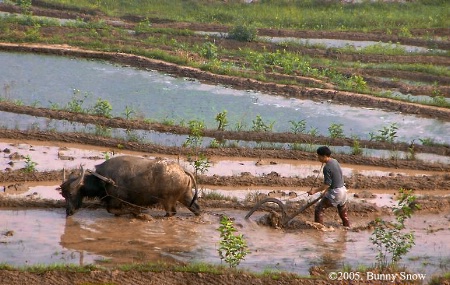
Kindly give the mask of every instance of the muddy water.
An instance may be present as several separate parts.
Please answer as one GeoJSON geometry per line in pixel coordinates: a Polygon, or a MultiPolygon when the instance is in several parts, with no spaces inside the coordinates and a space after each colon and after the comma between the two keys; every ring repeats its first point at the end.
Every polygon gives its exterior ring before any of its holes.
{"type": "MultiPolygon", "coordinates": [[[[178,123],[193,120],[203,120],[207,128],[216,128],[217,124],[214,119],[218,113],[226,110],[230,129],[235,129],[238,124],[250,130],[256,117],[260,116],[266,125],[273,123],[273,131],[290,131],[292,127],[291,121],[305,120],[307,131],[316,128],[319,134],[328,135],[331,123],[343,125],[344,134],[349,137],[353,135],[366,139],[370,132],[375,132],[394,123],[398,126],[398,140],[407,142],[421,138],[433,138],[434,142],[450,143],[450,123],[432,119],[426,119],[395,113],[385,112],[377,109],[357,108],[325,102],[315,102],[307,100],[290,99],[257,92],[235,90],[220,86],[214,86],[183,78],[176,78],[156,72],[114,65],[106,62],[51,56],[1,52],[0,57],[0,75],[1,97],[28,105],[35,105],[47,107],[64,107],[75,98],[83,101],[83,108],[91,108],[99,98],[111,102],[114,116],[123,116],[127,107],[135,112],[134,114],[160,121],[172,120],[178,123]]],[[[6,127],[14,127],[15,123],[6,127]]]]}
{"type": "MultiPolygon", "coordinates": [[[[326,265],[332,268],[340,268],[346,264],[355,268],[361,265],[374,265],[376,252],[371,249],[370,231],[343,231],[336,219],[326,219],[327,226],[335,226],[334,230],[322,232],[308,227],[283,231],[261,226],[255,222],[265,213],[256,212],[248,221],[244,220],[245,211],[218,209],[207,210],[202,216],[196,217],[180,206],[176,217],[168,219],[162,217],[164,211],[155,209],[149,212],[155,217],[154,221],[133,220],[127,217],[115,217],[102,209],[82,209],[66,220],[64,209],[4,209],[0,210],[0,262],[19,265],[61,263],[113,265],[132,262],[164,261],[199,261],[221,264],[217,251],[219,238],[218,228],[220,215],[225,214],[235,219],[236,227],[244,236],[252,253],[242,262],[241,267],[260,272],[268,269],[289,271],[308,275],[308,269],[314,265],[326,265]]],[[[433,215],[422,215],[413,219],[409,226],[415,231],[417,244],[403,261],[411,271],[428,275],[448,271],[449,256],[450,216],[450,212],[433,215]]],[[[29,143],[14,144],[10,141],[0,144],[0,149],[9,148],[22,154],[31,156],[45,170],[77,167],[81,161],[89,168],[103,161],[106,148],[59,144],[49,146],[44,143],[29,143]],[[77,158],[73,160],[62,160],[63,156],[77,158]]],[[[313,162],[293,164],[281,161],[276,165],[265,164],[257,167],[254,160],[242,161],[231,159],[227,161],[216,161],[211,168],[213,172],[231,171],[230,175],[237,175],[239,170],[259,174],[274,171],[286,176],[297,172],[304,175],[311,174],[315,175],[320,166],[313,162]]],[[[25,192],[14,195],[8,192],[10,197],[44,198],[57,200],[62,198],[57,189],[57,182],[36,183],[25,192]]],[[[212,191],[242,200],[250,193],[267,193],[273,189],[234,189],[204,189],[205,193],[212,191]]],[[[392,194],[379,194],[377,199],[370,201],[380,206],[393,206],[392,194]]],[[[389,173],[389,169],[364,168],[354,169],[344,166],[345,171],[363,171],[389,173]]],[[[354,218],[354,226],[365,226],[370,220],[354,218]]],[[[313,220],[311,216],[297,216],[300,222],[313,220]]],[[[3,152],[2,165],[9,160],[9,155],[3,152]]],[[[298,190],[298,199],[305,199],[305,194],[298,190]]],[[[23,158],[13,167],[23,167],[23,158]]],[[[408,171],[407,175],[417,175],[421,172],[408,171]]],[[[139,153],[123,152],[129,154],[139,155],[139,153]]]]}
{"type": "MultiPolygon", "coordinates": [[[[343,230],[339,227],[330,231],[322,231],[311,229],[282,231],[258,225],[255,221],[262,213],[255,213],[249,221],[244,220],[245,211],[215,209],[198,217],[193,217],[190,213],[183,211],[176,218],[161,218],[162,212],[155,212],[156,219],[152,221],[135,220],[125,217],[114,217],[102,209],[96,210],[83,209],[67,220],[63,209],[55,210],[1,210],[0,261],[18,265],[62,263],[85,264],[95,263],[105,266],[134,262],[146,262],[162,260],[170,261],[222,263],[217,253],[219,238],[218,230],[220,215],[225,214],[233,218],[239,233],[243,234],[251,251],[239,267],[261,272],[268,269],[288,271],[308,275],[308,269],[314,265],[326,265],[331,269],[338,269],[350,265],[355,271],[358,266],[370,266],[374,264],[376,253],[372,248],[369,231],[352,232],[343,230]],[[13,231],[12,236],[5,236],[6,231],[13,231]]],[[[450,212],[437,215],[430,215],[413,218],[409,225],[414,229],[416,237],[416,245],[402,262],[413,272],[430,275],[448,271],[450,261],[449,226],[450,212]]]]}
{"type": "MultiPolygon", "coordinates": [[[[143,156],[153,159],[161,155],[124,151],[113,153],[110,149],[106,148],[58,143],[45,143],[34,141],[29,143],[12,141],[5,141],[0,141],[0,170],[10,169],[13,170],[21,169],[27,166],[27,157],[36,164],[34,167],[37,171],[47,171],[64,169],[69,170],[78,168],[81,164],[87,169],[92,169],[109,157],[121,155],[130,155],[143,156]]],[[[210,166],[205,174],[209,176],[215,175],[226,176],[238,176],[245,172],[249,173],[255,176],[263,176],[276,171],[280,176],[287,177],[296,177],[305,178],[311,176],[316,176],[320,167],[320,162],[284,160],[279,159],[273,160],[244,159],[228,158],[220,158],[210,157],[210,166]]],[[[400,170],[368,166],[359,166],[342,164],[342,169],[345,176],[351,176],[357,174],[369,176],[405,175],[412,176],[432,174],[433,172],[409,170],[400,170]]],[[[192,165],[184,159],[173,156],[164,156],[165,159],[177,161],[186,168],[192,171],[194,170],[192,165]]]]}

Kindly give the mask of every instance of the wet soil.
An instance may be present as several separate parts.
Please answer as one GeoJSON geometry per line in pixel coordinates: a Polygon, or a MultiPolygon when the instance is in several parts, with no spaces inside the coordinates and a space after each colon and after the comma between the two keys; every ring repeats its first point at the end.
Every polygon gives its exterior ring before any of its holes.
{"type": "MultiPolygon", "coordinates": [[[[166,72],[174,75],[195,78],[200,81],[226,85],[241,89],[251,89],[291,97],[319,100],[330,100],[345,104],[364,107],[372,107],[450,121],[450,109],[403,102],[336,90],[332,84],[297,75],[289,76],[268,72],[266,77],[278,80],[287,78],[301,83],[305,86],[294,86],[214,74],[200,70],[127,54],[91,51],[64,45],[0,43],[0,50],[9,51],[44,53],[110,60],[117,63],[166,72]]],[[[347,284],[348,282],[332,282],[322,275],[315,279],[300,279],[282,275],[276,280],[265,277],[256,277],[245,273],[213,274],[166,271],[159,272],[108,270],[94,270],[87,273],[64,271],[51,271],[38,273],[9,270],[0,270],[0,284],[83,284],[87,283],[104,284],[305,284],[347,284]]],[[[415,214],[437,213],[450,210],[450,200],[446,194],[450,189],[450,166],[413,160],[396,160],[337,154],[336,158],[343,163],[397,169],[413,169],[434,172],[430,175],[375,177],[356,175],[346,180],[351,191],[362,193],[367,190],[396,191],[401,188],[440,193],[432,196],[425,196],[420,199],[422,209],[415,214]]],[[[386,88],[414,94],[430,94],[433,90],[446,97],[450,97],[450,77],[395,70],[365,70],[341,69],[350,74],[361,74],[373,88],[386,88]],[[437,82],[439,87],[413,86],[399,81],[391,82],[380,80],[380,76],[432,83],[437,82]]],[[[21,141],[33,140],[74,143],[106,147],[114,151],[121,144],[121,149],[166,155],[187,155],[187,149],[131,142],[76,133],[63,133],[32,131],[20,131],[0,129],[0,139],[11,139],[21,141]]],[[[85,123],[94,123],[113,128],[141,129],[180,134],[189,134],[188,128],[118,118],[108,119],[82,114],[16,105],[0,101],[0,110],[4,111],[85,123]]],[[[380,32],[362,33],[262,29],[257,32],[261,36],[368,40],[390,42],[449,50],[450,42],[397,37],[380,32]]],[[[274,172],[264,176],[243,175],[237,176],[216,176],[199,175],[199,184],[233,188],[239,186],[289,187],[308,188],[314,185],[314,178],[298,179],[274,172]]],[[[299,48],[285,46],[287,50],[298,51],[305,55],[348,61],[374,62],[421,63],[450,66],[450,59],[444,56],[432,55],[397,56],[350,54],[342,54],[331,49],[299,48]]],[[[305,142],[317,144],[352,145],[351,139],[336,139],[331,142],[329,138],[314,137],[284,133],[261,133],[206,130],[204,135],[221,140],[227,139],[275,142],[305,142]]],[[[246,158],[250,157],[265,160],[285,159],[315,161],[315,154],[300,151],[252,149],[241,148],[225,149],[203,149],[205,156],[246,158]]],[[[97,11],[80,10],[48,4],[43,1],[33,1],[33,14],[61,18],[104,19],[113,22],[97,11]]],[[[18,170],[0,172],[0,182],[13,185],[23,182],[37,182],[60,181],[62,170],[29,173],[18,170]]],[[[23,199],[9,199],[0,195],[0,208],[64,208],[62,201],[23,199]]],[[[156,18],[150,20],[155,28],[160,27],[201,31],[227,32],[228,28],[217,24],[179,23],[156,18]]],[[[371,205],[352,203],[350,207],[350,216],[354,221],[369,220],[379,214],[389,215],[389,210],[371,205]]],[[[245,43],[224,39],[217,39],[217,45],[231,50],[246,47],[258,50],[276,51],[281,45],[265,43],[245,43]]],[[[241,203],[200,199],[200,204],[204,209],[227,208],[250,210],[255,202],[241,203]]],[[[377,149],[394,149],[407,151],[412,145],[407,144],[392,144],[365,141],[364,145],[377,149]]],[[[417,146],[414,151],[432,153],[449,156],[450,152],[449,146],[417,146]]],[[[416,36],[427,34],[446,37],[450,36],[448,28],[410,31],[416,36]]],[[[143,18],[129,16],[114,24],[131,29],[143,18]]],[[[66,27],[42,28],[44,38],[67,33],[66,27]]],[[[173,36],[178,42],[203,43],[204,36],[173,36]]],[[[19,12],[17,7],[0,3],[0,11],[19,12]]],[[[266,205],[260,209],[269,213],[279,209],[266,205]]],[[[137,46],[143,45],[137,37],[135,42],[129,44],[137,46]]],[[[234,61],[239,59],[223,57],[222,61],[234,61]]],[[[388,281],[376,284],[402,284],[388,281]]],[[[311,208],[304,215],[313,215],[311,208]]],[[[87,206],[102,206],[93,202],[87,206]]],[[[291,229],[295,230],[304,225],[296,227],[294,223],[291,229]]],[[[439,284],[450,284],[447,279],[439,284]]],[[[326,213],[335,219],[335,213],[326,213]]],[[[356,284],[372,284],[361,282],[356,284]]]]}

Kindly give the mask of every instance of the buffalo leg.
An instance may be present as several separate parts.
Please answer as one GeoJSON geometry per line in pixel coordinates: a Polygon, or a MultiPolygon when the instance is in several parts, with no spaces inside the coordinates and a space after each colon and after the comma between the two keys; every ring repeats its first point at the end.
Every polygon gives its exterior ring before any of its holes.
{"type": "Polygon", "coordinates": [[[179,200],[179,202],[185,206],[193,213],[197,216],[201,215],[201,211],[197,201],[192,201],[193,198],[191,196],[187,195],[186,196],[179,200]]]}
{"type": "Polygon", "coordinates": [[[170,217],[175,215],[176,213],[176,205],[175,207],[174,203],[170,203],[169,201],[164,203],[163,202],[163,206],[166,212],[165,217],[170,217]]]}

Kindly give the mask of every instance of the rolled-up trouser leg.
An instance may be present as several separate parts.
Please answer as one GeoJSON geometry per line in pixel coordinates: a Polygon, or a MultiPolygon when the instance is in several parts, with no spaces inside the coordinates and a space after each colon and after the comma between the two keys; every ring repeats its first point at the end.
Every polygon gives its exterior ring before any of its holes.
{"type": "Polygon", "coordinates": [[[315,217],[314,219],[316,223],[324,224],[323,223],[323,211],[327,208],[331,207],[332,205],[329,199],[325,197],[323,198],[322,198],[316,206],[315,209],[315,217]]]}
{"type": "Polygon", "coordinates": [[[348,211],[347,202],[343,205],[338,205],[337,207],[339,215],[343,223],[343,226],[346,227],[350,227],[350,223],[348,217],[348,211]]]}

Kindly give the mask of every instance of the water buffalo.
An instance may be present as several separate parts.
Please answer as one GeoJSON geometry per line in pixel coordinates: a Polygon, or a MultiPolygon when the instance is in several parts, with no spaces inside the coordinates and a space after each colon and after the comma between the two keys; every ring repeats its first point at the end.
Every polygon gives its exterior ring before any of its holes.
{"type": "Polygon", "coordinates": [[[159,160],[152,160],[144,158],[131,156],[117,156],[95,166],[96,171],[88,173],[81,167],[81,175],[72,175],[60,185],[62,195],[66,201],[66,212],[67,216],[73,215],[81,206],[84,197],[100,198],[105,204],[108,212],[118,215],[129,213],[137,215],[143,207],[153,205],[158,203],[162,204],[166,212],[166,216],[172,216],[176,214],[176,202],[180,202],[196,215],[200,215],[200,208],[196,201],[198,192],[196,181],[193,175],[174,162],[159,160]],[[191,193],[194,186],[195,194],[191,193]]]}

